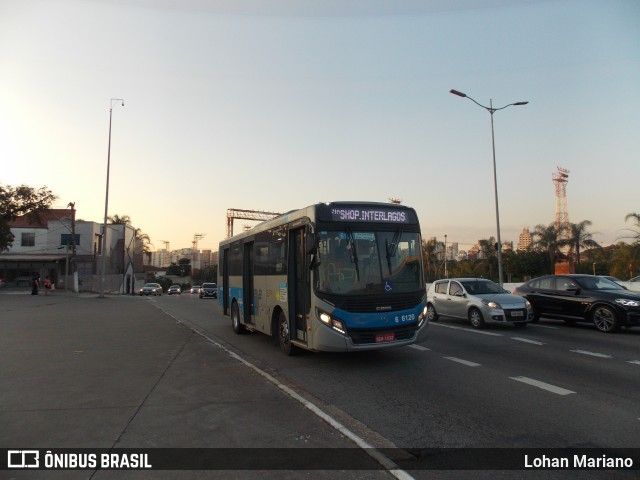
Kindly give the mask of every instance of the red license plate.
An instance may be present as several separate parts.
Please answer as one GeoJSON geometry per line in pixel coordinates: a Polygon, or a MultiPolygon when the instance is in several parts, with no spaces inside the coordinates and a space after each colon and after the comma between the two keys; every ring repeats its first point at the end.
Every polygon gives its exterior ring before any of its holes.
{"type": "Polygon", "coordinates": [[[377,334],[375,337],[375,343],[395,341],[395,333],[387,333],[383,334],[377,334]]]}

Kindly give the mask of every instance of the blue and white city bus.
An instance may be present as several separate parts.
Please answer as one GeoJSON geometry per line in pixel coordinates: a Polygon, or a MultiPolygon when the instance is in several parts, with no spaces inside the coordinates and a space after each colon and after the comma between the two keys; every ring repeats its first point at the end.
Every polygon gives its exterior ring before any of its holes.
{"type": "Polygon", "coordinates": [[[362,202],[334,202],[318,204],[284,214],[223,241],[219,244],[218,299],[223,315],[230,316],[234,332],[258,331],[274,337],[285,354],[290,355],[298,348],[316,351],[354,351],[407,345],[425,340],[427,331],[426,296],[419,221],[414,209],[398,204],[362,202]]]}

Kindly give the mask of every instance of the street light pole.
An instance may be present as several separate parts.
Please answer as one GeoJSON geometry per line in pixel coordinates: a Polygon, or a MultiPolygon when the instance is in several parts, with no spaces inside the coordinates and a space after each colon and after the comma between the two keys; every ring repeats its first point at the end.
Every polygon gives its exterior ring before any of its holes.
{"type": "Polygon", "coordinates": [[[124,99],[116,99],[112,98],[110,103],[109,120],[108,149],[106,184],[105,207],[104,216],[102,237],[101,241],[102,245],[101,278],[100,283],[100,292],[99,297],[104,298],[105,277],[106,263],[106,241],[108,209],[109,187],[110,156],[111,144],[112,118],[112,114],[114,102],[121,102],[121,104],[124,108],[124,99]]]}
{"type": "Polygon", "coordinates": [[[494,125],[493,115],[496,111],[504,109],[510,106],[519,106],[528,104],[528,101],[515,102],[495,109],[492,104],[492,99],[490,99],[490,106],[488,107],[481,104],[467,95],[457,90],[451,89],[449,92],[463,98],[467,98],[486,110],[490,113],[491,121],[492,150],[493,164],[494,188],[495,207],[497,231],[497,250],[498,270],[499,284],[503,286],[502,255],[502,250],[501,233],[499,215],[499,209],[497,181],[497,174],[495,150],[494,125]]]}

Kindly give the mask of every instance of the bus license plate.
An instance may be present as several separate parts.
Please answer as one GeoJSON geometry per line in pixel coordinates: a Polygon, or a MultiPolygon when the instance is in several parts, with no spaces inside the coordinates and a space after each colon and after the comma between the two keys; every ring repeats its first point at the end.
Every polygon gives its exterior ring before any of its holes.
{"type": "Polygon", "coordinates": [[[394,341],[395,339],[395,333],[387,333],[383,334],[377,334],[375,337],[375,342],[377,343],[394,341]]]}

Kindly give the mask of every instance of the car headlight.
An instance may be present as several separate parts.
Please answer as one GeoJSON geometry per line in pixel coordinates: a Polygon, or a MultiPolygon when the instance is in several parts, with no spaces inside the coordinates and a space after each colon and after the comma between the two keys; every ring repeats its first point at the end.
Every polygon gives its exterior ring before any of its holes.
{"type": "Polygon", "coordinates": [[[346,329],[342,321],[334,318],[329,314],[316,309],[317,316],[323,323],[343,335],[346,335],[346,329]]]}
{"type": "Polygon", "coordinates": [[[482,303],[487,306],[491,308],[500,309],[502,308],[500,304],[494,301],[482,300],[482,303]]]}
{"type": "Polygon", "coordinates": [[[528,309],[529,308],[531,307],[531,303],[527,300],[525,298],[525,305],[528,309]]]}
{"type": "Polygon", "coordinates": [[[640,306],[640,301],[620,298],[622,299],[616,299],[615,302],[621,305],[629,307],[636,307],[640,306]]]}

